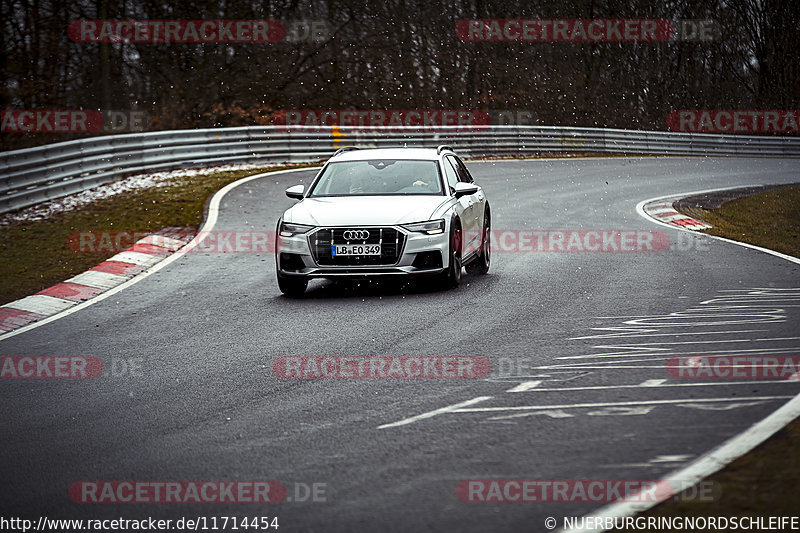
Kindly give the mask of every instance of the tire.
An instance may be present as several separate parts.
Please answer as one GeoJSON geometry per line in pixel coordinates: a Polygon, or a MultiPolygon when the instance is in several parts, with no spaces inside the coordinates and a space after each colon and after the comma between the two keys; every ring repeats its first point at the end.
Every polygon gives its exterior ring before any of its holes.
{"type": "Polygon", "coordinates": [[[449,255],[450,257],[448,269],[442,274],[439,280],[440,284],[446,289],[451,289],[459,286],[461,278],[462,264],[461,260],[462,238],[462,231],[460,226],[453,225],[451,229],[450,238],[449,255]]]}
{"type": "Polygon", "coordinates": [[[277,279],[279,288],[282,293],[288,297],[296,298],[302,296],[305,292],[308,282],[306,279],[297,279],[285,277],[278,275],[277,279]]]}
{"type": "Polygon", "coordinates": [[[491,222],[489,210],[487,210],[484,217],[484,224],[481,242],[481,251],[476,259],[466,266],[466,271],[471,274],[478,275],[483,275],[487,274],[490,266],[491,254],[491,222]]]}

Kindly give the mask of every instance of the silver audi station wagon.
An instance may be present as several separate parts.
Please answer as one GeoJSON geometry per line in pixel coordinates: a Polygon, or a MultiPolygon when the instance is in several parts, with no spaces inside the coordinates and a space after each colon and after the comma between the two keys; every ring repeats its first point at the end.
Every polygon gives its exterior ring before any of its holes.
{"type": "Polygon", "coordinates": [[[359,149],[354,147],[340,148],[326,163],[306,190],[302,184],[286,189],[286,195],[300,201],[285,212],[278,222],[275,253],[278,286],[285,295],[294,296],[303,294],[311,278],[366,278],[376,276],[429,276],[448,288],[458,287],[463,266],[471,273],[486,274],[490,264],[491,213],[488,200],[463,163],[448,145],[434,149],[420,148],[359,149]]]}

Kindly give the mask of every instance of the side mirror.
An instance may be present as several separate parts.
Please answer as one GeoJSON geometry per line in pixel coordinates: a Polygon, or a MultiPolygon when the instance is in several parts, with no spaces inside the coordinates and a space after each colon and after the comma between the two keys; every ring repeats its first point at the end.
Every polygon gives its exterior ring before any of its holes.
{"type": "Polygon", "coordinates": [[[298,199],[299,200],[303,198],[304,190],[304,185],[300,184],[287,188],[285,192],[287,197],[294,199],[298,199]]]}
{"type": "Polygon", "coordinates": [[[455,186],[455,194],[456,198],[461,198],[462,196],[471,195],[477,193],[479,189],[478,185],[462,182],[458,182],[455,186]]]}

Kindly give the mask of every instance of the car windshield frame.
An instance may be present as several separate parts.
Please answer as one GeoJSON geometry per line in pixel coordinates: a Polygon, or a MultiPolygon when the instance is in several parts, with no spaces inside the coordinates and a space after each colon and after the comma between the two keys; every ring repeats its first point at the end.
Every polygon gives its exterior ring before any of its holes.
{"type": "Polygon", "coordinates": [[[438,161],[433,159],[400,158],[378,158],[328,162],[312,184],[306,197],[311,198],[375,196],[442,196],[446,194],[443,185],[441,169],[438,161]],[[394,167],[395,164],[417,163],[420,167],[430,164],[433,168],[422,173],[397,174],[400,167],[394,167]],[[392,188],[392,183],[400,189],[390,190],[378,190],[378,188],[369,188],[370,180],[379,177],[384,177],[383,186],[392,188]],[[413,183],[418,182],[427,183],[422,179],[430,175],[431,181],[426,185],[414,186],[413,183]],[[358,189],[358,182],[365,188],[362,192],[352,192],[358,189]],[[328,187],[324,192],[317,192],[322,188],[328,187]],[[386,172],[386,176],[380,176],[382,172],[386,172]],[[332,183],[335,179],[339,183],[332,183]]]}

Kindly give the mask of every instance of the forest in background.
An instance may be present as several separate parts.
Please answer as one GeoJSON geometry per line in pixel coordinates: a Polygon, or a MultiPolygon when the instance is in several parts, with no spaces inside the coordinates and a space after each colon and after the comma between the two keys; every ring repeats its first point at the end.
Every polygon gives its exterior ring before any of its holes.
{"type": "MultiPolygon", "coordinates": [[[[135,110],[147,115],[147,130],[161,130],[269,124],[277,111],[291,109],[378,109],[525,110],[533,112],[537,124],[666,131],[668,113],[681,109],[798,109],[800,99],[800,7],[796,1],[763,0],[667,0],[658,2],[631,0],[582,0],[499,1],[487,0],[387,0],[379,2],[332,0],[201,1],[169,2],[150,0],[0,0],[0,73],[0,109],[46,109],[135,110]],[[71,22],[84,19],[147,20],[251,19],[324,21],[328,30],[324,40],[287,40],[271,43],[201,43],[74,42],[66,31],[71,22]],[[464,42],[455,33],[459,19],[656,19],[713,21],[714,39],[702,41],[672,40],[665,42],[464,42]]],[[[2,133],[2,150],[76,138],[75,134],[37,133],[2,133]]]]}

